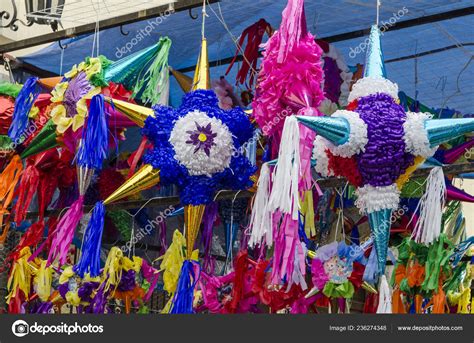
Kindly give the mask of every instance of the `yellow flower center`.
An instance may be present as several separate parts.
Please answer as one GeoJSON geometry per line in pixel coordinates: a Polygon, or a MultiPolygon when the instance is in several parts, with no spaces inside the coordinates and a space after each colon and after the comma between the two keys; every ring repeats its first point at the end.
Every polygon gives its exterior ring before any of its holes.
{"type": "Polygon", "coordinates": [[[201,133],[200,133],[198,137],[198,140],[202,142],[208,141],[207,140],[207,136],[205,134],[201,133]]]}

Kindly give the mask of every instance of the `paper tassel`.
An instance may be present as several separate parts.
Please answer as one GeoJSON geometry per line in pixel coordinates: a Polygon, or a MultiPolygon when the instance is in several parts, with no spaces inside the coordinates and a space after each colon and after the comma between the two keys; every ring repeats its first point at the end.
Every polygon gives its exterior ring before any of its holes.
{"type": "Polygon", "coordinates": [[[67,261],[67,255],[74,236],[74,232],[82,217],[83,213],[82,209],[84,200],[84,196],[82,194],[71,206],[58,223],[56,231],[52,241],[48,257],[48,266],[58,259],[60,265],[64,265],[67,261]]]}
{"type": "Polygon", "coordinates": [[[14,221],[18,227],[24,219],[29,208],[34,195],[37,191],[40,179],[39,172],[34,163],[30,163],[23,172],[21,176],[17,193],[17,201],[14,207],[14,221]]]}
{"type": "Polygon", "coordinates": [[[31,268],[28,262],[29,257],[31,256],[31,252],[29,247],[24,247],[26,248],[22,249],[18,258],[14,263],[12,268],[10,274],[7,284],[7,289],[9,293],[6,299],[7,304],[11,304],[10,303],[14,297],[18,299],[21,296],[20,291],[22,292],[25,300],[28,300],[29,298],[31,286],[31,268]]]}
{"type": "Polygon", "coordinates": [[[89,273],[90,277],[95,277],[100,275],[100,250],[104,225],[105,208],[102,202],[97,202],[93,209],[92,214],[85,232],[83,243],[81,249],[81,255],[79,261],[74,268],[74,272],[80,276],[81,278],[84,277],[85,273],[89,273]]]}
{"type": "Polygon", "coordinates": [[[41,261],[39,268],[34,272],[35,276],[33,282],[35,286],[35,291],[41,301],[45,302],[48,301],[52,291],[52,275],[53,271],[51,267],[47,267],[47,261],[41,261]]]}
{"type": "Polygon", "coordinates": [[[147,164],[139,169],[132,177],[123,183],[120,187],[104,200],[104,205],[106,205],[137,193],[141,191],[149,188],[159,183],[160,178],[159,175],[159,170],[154,169],[151,165],[147,164]]]}
{"type": "Polygon", "coordinates": [[[185,260],[183,263],[178,282],[178,285],[173,300],[171,311],[170,313],[175,314],[189,314],[193,313],[193,303],[194,293],[195,287],[199,279],[200,271],[199,264],[193,261],[189,260],[185,260]]]}
{"type": "Polygon", "coordinates": [[[427,184],[425,192],[418,205],[415,214],[420,208],[420,213],[412,234],[413,239],[418,243],[429,244],[438,238],[441,232],[442,218],[442,214],[445,203],[446,191],[446,186],[443,171],[441,167],[434,167],[431,171],[427,179],[427,184]]]}
{"type": "Polygon", "coordinates": [[[368,214],[370,228],[374,236],[374,243],[377,256],[378,271],[380,275],[384,274],[385,270],[387,255],[388,245],[390,234],[391,221],[391,217],[392,209],[383,209],[381,210],[375,211],[368,214]]]}
{"type": "Polygon", "coordinates": [[[40,88],[37,86],[38,77],[31,77],[24,83],[23,87],[16,98],[15,103],[15,107],[13,115],[13,119],[12,123],[8,132],[8,136],[15,142],[19,143],[22,141],[21,137],[27,127],[29,118],[28,115],[34,103],[40,92],[40,88]]]}
{"type": "MultiPolygon", "coordinates": [[[[4,215],[8,213],[8,209],[13,199],[15,188],[20,178],[23,168],[21,161],[18,155],[14,155],[11,161],[5,168],[0,175],[0,228],[3,228],[3,219],[4,215]]],[[[0,237],[0,243],[4,242],[7,236],[8,232],[9,224],[7,223],[0,237]]]]}
{"type": "Polygon", "coordinates": [[[300,139],[298,123],[295,117],[287,117],[283,130],[282,137],[283,144],[280,145],[278,162],[273,173],[273,186],[269,202],[269,209],[273,211],[280,210],[282,213],[291,214],[293,220],[298,220],[299,200],[298,185],[301,172],[300,167],[300,151],[299,147],[300,139]]]}
{"type": "Polygon", "coordinates": [[[22,86],[21,84],[17,84],[6,82],[2,83],[0,83],[0,95],[5,95],[14,98],[16,98],[20,92],[22,88],[22,86]]]}
{"type": "Polygon", "coordinates": [[[378,304],[377,313],[391,314],[392,312],[392,292],[388,283],[385,275],[382,275],[380,280],[379,291],[379,299],[378,304]]]}
{"type": "Polygon", "coordinates": [[[187,259],[191,259],[192,254],[194,250],[194,245],[198,234],[205,208],[205,205],[186,205],[184,211],[185,211],[184,216],[185,221],[186,237],[187,259]]]}
{"type": "Polygon", "coordinates": [[[160,100],[163,93],[168,91],[166,89],[169,80],[168,61],[169,50],[171,46],[171,40],[167,37],[161,37],[158,43],[119,60],[111,64],[105,71],[105,80],[122,84],[128,89],[133,90],[133,97],[139,99],[144,103],[150,103],[154,104],[161,103],[160,100]]]}
{"type": "Polygon", "coordinates": [[[59,146],[57,139],[56,126],[51,119],[50,119],[35,137],[31,141],[26,148],[22,151],[20,155],[22,159],[25,159],[36,154],[40,153],[53,148],[59,146]]]}
{"type": "Polygon", "coordinates": [[[134,88],[134,97],[137,93],[141,101],[145,104],[150,103],[154,105],[157,104],[168,105],[169,87],[169,81],[168,58],[169,52],[171,45],[171,41],[168,37],[160,38],[160,40],[157,47],[158,51],[155,59],[153,63],[144,74],[140,73],[137,83],[134,88]]]}
{"type": "Polygon", "coordinates": [[[251,228],[251,236],[248,245],[253,248],[258,245],[264,244],[269,248],[272,244],[272,216],[268,207],[269,195],[271,190],[270,187],[270,170],[268,163],[264,163],[261,168],[260,177],[259,175],[257,192],[254,199],[249,227],[251,228]]]}
{"type": "Polygon", "coordinates": [[[102,273],[102,278],[104,281],[102,285],[104,285],[104,291],[107,292],[112,286],[117,287],[121,279],[123,270],[123,261],[124,257],[121,249],[117,247],[112,247],[109,252],[102,273]]]}
{"type": "Polygon", "coordinates": [[[100,170],[102,167],[102,161],[107,157],[108,143],[108,126],[105,111],[104,98],[102,94],[99,94],[94,96],[91,100],[87,122],[87,124],[82,136],[81,142],[77,154],[77,165],[91,169],[100,170]]]}

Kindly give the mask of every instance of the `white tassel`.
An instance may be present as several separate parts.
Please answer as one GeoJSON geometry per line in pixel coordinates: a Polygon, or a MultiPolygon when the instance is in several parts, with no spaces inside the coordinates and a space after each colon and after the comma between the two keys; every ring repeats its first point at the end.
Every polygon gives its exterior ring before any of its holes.
{"type": "Polygon", "coordinates": [[[392,313],[392,291],[388,283],[385,275],[382,275],[380,280],[379,291],[379,298],[378,305],[376,313],[383,313],[388,314],[392,313]]]}
{"type": "Polygon", "coordinates": [[[251,229],[251,235],[248,244],[252,248],[265,242],[266,246],[269,247],[272,245],[272,218],[271,213],[268,208],[268,204],[270,191],[270,169],[267,163],[264,163],[261,168],[259,179],[257,185],[258,186],[253,205],[252,210],[251,218],[249,226],[251,229]]]}
{"type": "Polygon", "coordinates": [[[273,185],[269,205],[271,211],[279,210],[283,213],[292,214],[292,219],[298,220],[299,201],[298,186],[298,182],[301,174],[300,165],[300,153],[299,149],[300,139],[299,128],[297,120],[293,115],[286,118],[282,134],[281,143],[280,143],[278,160],[273,175],[273,185]]]}
{"type": "Polygon", "coordinates": [[[443,209],[445,205],[446,187],[443,171],[441,167],[434,167],[431,171],[427,179],[427,184],[425,192],[419,203],[415,212],[415,214],[420,207],[420,214],[414,230],[413,229],[412,237],[417,243],[430,244],[438,238],[441,232],[442,218],[443,209]]]}

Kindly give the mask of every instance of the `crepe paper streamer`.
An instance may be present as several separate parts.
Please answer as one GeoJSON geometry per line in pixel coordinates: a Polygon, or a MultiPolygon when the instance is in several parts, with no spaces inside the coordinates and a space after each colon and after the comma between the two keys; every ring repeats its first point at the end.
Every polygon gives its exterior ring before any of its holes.
{"type": "Polygon", "coordinates": [[[426,292],[430,292],[434,291],[438,289],[438,285],[440,281],[440,276],[444,269],[446,271],[450,269],[449,259],[454,249],[453,245],[443,232],[429,247],[425,267],[426,273],[426,277],[421,286],[422,290],[426,292]]]}
{"type": "MultiPolygon", "coordinates": [[[[14,155],[9,163],[1,173],[0,176],[0,228],[3,228],[3,223],[4,215],[8,213],[8,208],[9,208],[14,196],[14,191],[16,186],[20,179],[23,168],[21,161],[18,155],[14,155]]],[[[0,243],[5,242],[8,232],[9,227],[9,223],[7,223],[0,237],[0,243]]]]}
{"type": "Polygon", "coordinates": [[[28,124],[29,119],[28,115],[34,103],[40,92],[40,88],[37,84],[38,78],[36,77],[30,77],[25,83],[16,98],[15,102],[15,106],[12,123],[8,131],[8,135],[14,142],[19,143],[23,142],[22,136],[26,129],[28,124]]]}
{"type": "Polygon", "coordinates": [[[277,223],[282,220],[280,227],[275,236],[273,261],[271,277],[271,281],[273,285],[277,285],[281,284],[282,280],[286,281],[288,289],[294,284],[298,285],[304,290],[308,287],[305,280],[306,268],[305,264],[306,248],[299,238],[299,224],[298,220],[293,220],[290,215],[285,215],[278,211],[273,214],[273,227],[277,227],[277,223]]]}
{"type": "Polygon", "coordinates": [[[446,190],[445,178],[441,167],[436,167],[431,170],[427,180],[427,185],[425,193],[421,199],[416,211],[420,208],[420,213],[412,235],[415,241],[419,243],[430,244],[440,236],[441,228],[442,212],[445,204],[446,190]]]}
{"type": "Polygon", "coordinates": [[[6,82],[2,83],[0,83],[0,95],[5,95],[14,98],[16,98],[20,92],[23,86],[21,84],[17,84],[6,82]]]}
{"type": "Polygon", "coordinates": [[[298,123],[295,117],[288,117],[285,121],[285,125],[283,130],[282,137],[285,143],[280,145],[279,158],[274,170],[272,179],[273,184],[268,207],[272,211],[278,210],[285,214],[289,214],[293,220],[298,220],[299,200],[298,185],[300,173],[300,155],[299,144],[300,139],[298,123]]]}
{"type": "MultiPolygon", "coordinates": [[[[257,65],[259,50],[264,34],[266,33],[271,37],[272,30],[271,25],[263,19],[260,20],[249,26],[243,30],[238,43],[238,47],[243,47],[246,38],[248,39],[243,52],[244,60],[239,69],[236,76],[236,84],[246,85],[248,89],[251,89],[254,84],[254,73],[250,71],[250,77],[247,83],[247,79],[250,69],[257,70],[257,65]]],[[[241,48],[238,48],[233,59],[226,70],[225,75],[227,76],[235,63],[237,58],[241,53],[241,48]]]]}
{"type": "Polygon", "coordinates": [[[201,235],[201,241],[203,248],[203,260],[202,269],[210,274],[212,267],[212,258],[211,254],[213,231],[213,227],[215,222],[217,218],[218,210],[218,206],[217,202],[213,202],[206,206],[203,216],[202,222],[203,228],[201,235]]]}
{"type": "Polygon", "coordinates": [[[264,46],[263,59],[258,79],[259,79],[253,104],[253,115],[266,136],[272,137],[272,145],[279,146],[283,123],[281,116],[286,117],[298,113],[300,109],[310,107],[317,108],[324,99],[323,90],[321,86],[323,79],[323,73],[321,63],[322,50],[315,41],[313,36],[307,31],[303,0],[290,0],[282,14],[282,21],[280,27],[270,38],[264,46]],[[274,120],[278,114],[280,120],[274,120]]]}
{"type": "Polygon", "coordinates": [[[81,249],[81,255],[78,262],[74,267],[73,271],[82,278],[87,272],[92,277],[97,277],[100,273],[100,249],[102,240],[103,228],[104,225],[103,218],[105,214],[105,209],[102,202],[97,202],[93,210],[92,214],[84,234],[83,243],[81,249]]]}
{"type": "Polygon", "coordinates": [[[49,298],[52,292],[52,275],[53,271],[51,267],[47,267],[47,261],[41,261],[38,269],[33,272],[34,276],[33,283],[35,287],[35,291],[41,301],[46,302],[49,298]]]}
{"type": "Polygon", "coordinates": [[[389,284],[388,283],[385,275],[382,275],[380,279],[379,292],[379,296],[378,305],[376,313],[379,314],[379,313],[388,314],[392,313],[392,291],[389,284]]]}
{"type": "Polygon", "coordinates": [[[169,96],[169,80],[168,57],[171,44],[171,40],[167,37],[161,37],[156,48],[157,49],[156,56],[151,66],[147,69],[145,73],[141,72],[136,74],[137,76],[137,82],[133,89],[134,91],[134,98],[136,94],[145,105],[146,103],[167,105],[169,96]]]}
{"type": "Polygon", "coordinates": [[[53,238],[48,256],[48,266],[57,260],[59,261],[60,265],[64,265],[67,260],[67,255],[74,236],[74,232],[81,219],[83,213],[82,210],[84,200],[84,196],[82,194],[71,206],[64,215],[59,222],[53,238]]]}
{"type": "Polygon", "coordinates": [[[7,305],[16,299],[19,299],[22,295],[26,301],[29,299],[31,287],[31,276],[32,278],[31,267],[28,262],[28,258],[32,255],[29,247],[24,247],[20,252],[18,258],[14,261],[8,280],[7,285],[7,289],[9,292],[6,298],[7,305]]]}
{"type": "Polygon", "coordinates": [[[38,169],[36,167],[35,163],[27,163],[27,167],[23,170],[19,184],[17,203],[15,204],[14,213],[14,221],[18,227],[24,219],[29,208],[34,195],[37,190],[39,183],[40,177],[38,169]]]}
{"type": "Polygon", "coordinates": [[[272,215],[269,209],[269,201],[271,188],[270,185],[270,172],[269,163],[265,163],[261,165],[260,175],[257,184],[257,192],[254,198],[250,222],[249,226],[251,229],[251,236],[248,243],[249,247],[254,248],[257,246],[265,245],[269,248],[273,243],[272,215]]]}
{"type": "Polygon", "coordinates": [[[449,259],[453,261],[452,264],[455,268],[461,260],[464,255],[468,252],[470,247],[474,244],[474,236],[471,236],[457,245],[453,254],[449,259]]]}
{"type": "Polygon", "coordinates": [[[193,305],[194,293],[195,287],[199,279],[200,275],[200,267],[198,263],[190,260],[185,260],[183,263],[179,278],[177,287],[176,292],[174,296],[170,314],[189,314],[193,313],[193,305]]]}
{"type": "Polygon", "coordinates": [[[113,288],[114,291],[117,288],[122,277],[123,270],[124,264],[124,257],[123,252],[120,248],[116,247],[112,247],[109,252],[104,267],[102,271],[101,280],[102,281],[101,288],[103,285],[104,292],[107,292],[113,288]]]}
{"type": "Polygon", "coordinates": [[[87,120],[87,125],[82,135],[82,139],[76,156],[78,165],[87,168],[98,170],[102,169],[102,161],[106,158],[108,149],[108,125],[106,116],[104,99],[103,95],[100,94],[93,97],[90,104],[89,114],[87,120]]]}

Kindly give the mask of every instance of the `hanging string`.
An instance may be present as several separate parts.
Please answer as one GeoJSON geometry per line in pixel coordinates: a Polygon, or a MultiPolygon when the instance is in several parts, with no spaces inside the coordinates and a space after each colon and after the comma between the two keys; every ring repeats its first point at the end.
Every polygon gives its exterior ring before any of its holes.
{"type": "Polygon", "coordinates": [[[210,9],[215,16],[222,25],[227,32],[234,44],[241,54],[243,58],[250,67],[251,72],[255,74],[255,76],[259,72],[253,68],[252,69],[251,63],[246,57],[242,48],[238,43],[240,36],[239,37],[235,37],[229,28],[223,16],[220,4],[218,1],[217,3],[219,14],[220,15],[217,14],[211,5],[208,0],[207,0],[207,4],[210,9]]]}
{"type": "Polygon", "coordinates": [[[231,213],[230,230],[229,241],[230,241],[229,245],[229,249],[227,253],[226,259],[223,270],[224,274],[226,270],[229,262],[232,261],[233,257],[233,251],[232,253],[233,247],[233,240],[232,238],[234,234],[233,221],[234,223],[234,204],[238,195],[241,191],[237,191],[232,200],[231,205],[231,213]]]}
{"type": "Polygon", "coordinates": [[[202,13],[202,27],[201,29],[202,39],[205,39],[205,21],[206,17],[208,17],[206,10],[206,0],[203,0],[202,13]]]}
{"type": "Polygon", "coordinates": [[[60,70],[59,75],[62,76],[63,74],[63,60],[65,47],[61,47],[60,62],[60,70]]]}
{"type": "Polygon", "coordinates": [[[339,195],[340,207],[339,211],[338,212],[338,218],[337,218],[335,234],[334,241],[337,241],[337,235],[339,231],[339,227],[341,226],[342,232],[341,232],[343,240],[345,241],[344,219],[344,201],[343,197],[346,192],[349,183],[347,182],[346,182],[344,187],[341,191],[339,187],[335,189],[336,193],[339,195]]]}
{"type": "Polygon", "coordinates": [[[380,10],[381,4],[381,0],[377,0],[376,18],[376,24],[378,28],[379,25],[380,10]]]}

